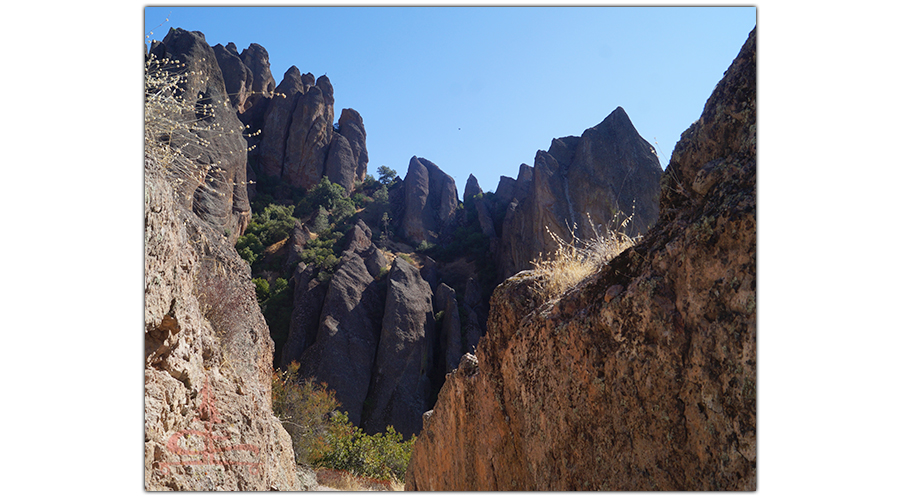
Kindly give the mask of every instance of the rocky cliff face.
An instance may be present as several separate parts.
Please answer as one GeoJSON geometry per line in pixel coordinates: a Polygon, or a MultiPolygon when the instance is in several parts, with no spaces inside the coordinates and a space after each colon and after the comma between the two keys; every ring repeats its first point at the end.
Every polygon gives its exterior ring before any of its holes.
{"type": "Polygon", "coordinates": [[[145,463],[144,478],[146,490],[301,490],[289,436],[272,412],[271,389],[273,342],[256,300],[248,268],[218,229],[176,202],[175,188],[157,164],[149,160],[145,164],[145,463]]]}
{"type": "Polygon", "coordinates": [[[409,490],[754,490],[756,486],[756,240],[755,29],[707,102],[700,119],[683,134],[662,182],[661,218],[640,243],[617,257],[603,270],[557,300],[543,303],[537,298],[535,277],[526,270],[503,283],[493,294],[488,330],[474,357],[468,354],[447,380],[415,446],[405,481],[409,490]]]}
{"type": "Polygon", "coordinates": [[[503,225],[498,263],[502,276],[509,276],[521,270],[531,268],[530,263],[542,255],[550,255],[557,247],[548,231],[568,239],[570,228],[574,228],[576,236],[587,239],[594,235],[590,226],[608,223],[620,212],[626,217],[634,212],[634,217],[629,227],[633,234],[644,233],[657,220],[660,183],[662,170],[651,146],[638,134],[624,110],[620,106],[598,125],[585,131],[581,137],[566,137],[553,140],[548,151],[537,151],[533,169],[524,165],[514,186],[497,186],[503,198],[511,197],[503,225]]]}
{"type": "Polygon", "coordinates": [[[177,60],[184,64],[183,73],[188,77],[183,85],[187,102],[195,107],[210,106],[211,113],[198,112],[196,118],[201,124],[210,126],[211,130],[199,130],[194,133],[206,144],[201,146],[196,139],[187,142],[185,153],[187,157],[195,158],[196,168],[190,175],[182,175],[179,190],[184,199],[190,203],[192,210],[221,233],[227,233],[232,244],[243,231],[251,219],[250,208],[247,192],[247,144],[240,132],[243,126],[229,100],[225,81],[214,51],[207,43],[202,33],[187,31],[179,28],[170,30],[162,42],[155,42],[149,51],[160,59],[167,58],[177,60]],[[235,131],[223,135],[220,131],[235,131]]]}

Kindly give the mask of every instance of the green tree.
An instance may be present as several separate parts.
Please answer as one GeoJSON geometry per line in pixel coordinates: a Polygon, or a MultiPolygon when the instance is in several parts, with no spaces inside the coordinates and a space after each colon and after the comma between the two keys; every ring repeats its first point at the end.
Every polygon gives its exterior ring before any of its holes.
{"type": "Polygon", "coordinates": [[[397,177],[397,172],[394,170],[384,165],[378,167],[377,172],[379,176],[378,179],[383,185],[390,186],[396,181],[397,177]]]}

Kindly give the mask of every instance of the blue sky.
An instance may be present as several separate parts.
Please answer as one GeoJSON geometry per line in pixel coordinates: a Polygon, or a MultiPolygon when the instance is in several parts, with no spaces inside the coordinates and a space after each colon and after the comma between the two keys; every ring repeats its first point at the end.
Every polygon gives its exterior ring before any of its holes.
{"type": "Polygon", "coordinates": [[[599,123],[619,105],[625,109],[640,134],[658,149],[664,168],[681,133],[701,114],[702,106],[756,24],[756,7],[261,7],[146,7],[144,29],[154,39],[162,39],[172,26],[205,33],[209,45],[235,43],[239,51],[256,42],[269,52],[272,74],[278,83],[290,65],[318,76],[326,73],[334,87],[336,118],[343,108],[354,108],[362,115],[367,133],[370,173],[385,164],[404,176],[412,155],[428,158],[456,179],[460,195],[469,174],[474,173],[485,191],[495,189],[501,175],[516,177],[520,163],[532,165],[537,149],[548,149],[552,138],[578,134],[599,123]]]}

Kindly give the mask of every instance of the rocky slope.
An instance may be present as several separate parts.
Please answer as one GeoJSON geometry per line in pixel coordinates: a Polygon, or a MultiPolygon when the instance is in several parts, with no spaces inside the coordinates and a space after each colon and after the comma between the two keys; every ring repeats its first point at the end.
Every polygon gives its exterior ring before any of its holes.
{"type": "Polygon", "coordinates": [[[416,443],[405,482],[408,490],[754,490],[756,486],[756,119],[755,29],[707,102],[699,120],[683,134],[662,180],[661,217],[640,244],[626,251],[597,274],[556,301],[538,301],[536,277],[527,270],[506,281],[494,292],[488,330],[475,355],[467,355],[443,386],[433,412],[426,413],[423,431],[416,443]]]}
{"type": "Polygon", "coordinates": [[[144,473],[146,490],[291,490],[304,489],[295,466],[290,437],[272,412],[271,389],[273,342],[256,300],[247,265],[218,229],[178,203],[170,175],[151,160],[145,161],[145,468],[144,473]]]}

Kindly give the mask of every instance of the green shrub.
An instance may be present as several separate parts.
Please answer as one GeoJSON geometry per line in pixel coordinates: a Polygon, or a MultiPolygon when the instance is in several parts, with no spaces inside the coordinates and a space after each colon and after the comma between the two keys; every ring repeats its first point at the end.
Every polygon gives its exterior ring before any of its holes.
{"type": "Polygon", "coordinates": [[[404,441],[402,435],[390,427],[383,433],[368,435],[350,422],[346,412],[337,411],[340,405],[327,385],[308,380],[299,380],[299,363],[292,363],[287,370],[276,369],[273,375],[272,392],[273,411],[291,436],[295,457],[298,463],[332,469],[347,471],[360,476],[387,480],[404,478],[416,436],[404,441]]]}
{"type": "Polygon", "coordinates": [[[327,229],[329,225],[328,216],[327,210],[323,207],[319,207],[317,214],[313,220],[310,227],[310,231],[317,233],[321,233],[327,229]]]}
{"type": "Polygon", "coordinates": [[[386,480],[395,479],[400,480],[404,478],[416,437],[412,436],[409,440],[404,441],[403,436],[390,425],[385,433],[378,433],[374,435],[368,435],[350,422],[346,412],[336,412],[331,419],[331,426],[326,435],[323,446],[310,454],[314,466],[347,471],[362,476],[386,480]]]}
{"type": "Polygon", "coordinates": [[[397,179],[397,172],[389,167],[383,165],[377,168],[377,172],[379,176],[378,181],[384,185],[389,186],[393,184],[397,179]]]}
{"type": "Polygon", "coordinates": [[[351,198],[343,197],[334,201],[332,210],[332,214],[336,223],[339,223],[356,214],[356,207],[351,198]]]}
{"type": "Polygon", "coordinates": [[[256,288],[256,294],[258,302],[262,303],[268,299],[270,295],[270,287],[268,281],[263,278],[253,278],[253,282],[256,288]]]}

